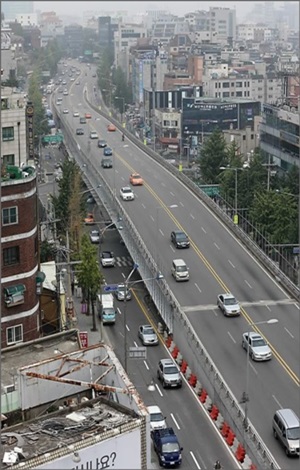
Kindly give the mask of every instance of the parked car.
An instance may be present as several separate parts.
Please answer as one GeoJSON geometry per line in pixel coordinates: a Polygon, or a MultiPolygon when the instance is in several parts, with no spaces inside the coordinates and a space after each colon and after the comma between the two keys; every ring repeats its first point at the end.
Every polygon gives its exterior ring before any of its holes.
{"type": "Polygon", "coordinates": [[[255,332],[244,332],[242,342],[242,347],[247,351],[249,347],[249,355],[253,361],[266,361],[272,359],[272,352],[265,339],[259,334],[255,332]]]}
{"type": "Polygon", "coordinates": [[[188,236],[185,233],[185,232],[177,230],[175,230],[171,232],[171,241],[177,249],[178,248],[189,248],[190,244],[188,236]]]}
{"type": "Polygon", "coordinates": [[[138,331],[138,335],[141,340],[143,345],[146,346],[154,345],[158,345],[158,338],[156,333],[154,329],[151,325],[141,325],[138,331]]]}
{"type": "Polygon", "coordinates": [[[236,316],[240,315],[240,308],[239,303],[234,296],[230,293],[224,293],[226,294],[222,294],[218,295],[217,300],[217,305],[226,317],[227,316],[236,316]]]}

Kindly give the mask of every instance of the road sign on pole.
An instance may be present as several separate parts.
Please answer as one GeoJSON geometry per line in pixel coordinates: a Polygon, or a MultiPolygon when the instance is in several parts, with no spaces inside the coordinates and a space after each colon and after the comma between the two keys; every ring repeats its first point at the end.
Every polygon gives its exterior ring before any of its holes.
{"type": "Polygon", "coordinates": [[[103,287],[103,291],[107,293],[110,292],[114,292],[118,291],[118,284],[112,284],[110,285],[106,285],[103,287]]]}

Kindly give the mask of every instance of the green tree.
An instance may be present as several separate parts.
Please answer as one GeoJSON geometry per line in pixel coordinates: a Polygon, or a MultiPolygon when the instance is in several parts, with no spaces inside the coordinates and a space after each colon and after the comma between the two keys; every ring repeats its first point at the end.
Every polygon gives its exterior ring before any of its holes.
{"type": "Polygon", "coordinates": [[[262,191],[255,194],[252,206],[250,212],[250,216],[255,222],[255,224],[259,224],[268,235],[269,241],[273,244],[288,244],[297,242],[297,230],[295,227],[295,220],[297,220],[297,213],[298,207],[296,198],[295,198],[284,193],[278,193],[275,191],[269,190],[271,191],[262,191]]]}
{"type": "Polygon", "coordinates": [[[199,165],[202,179],[205,184],[213,184],[218,183],[218,177],[221,171],[220,168],[222,166],[227,166],[228,162],[226,152],[226,143],[223,135],[220,129],[216,129],[209,138],[205,141],[201,152],[201,156],[199,160],[199,165]]]}
{"type": "Polygon", "coordinates": [[[99,269],[99,265],[97,257],[98,251],[96,247],[92,245],[87,234],[84,234],[81,239],[81,244],[80,257],[81,263],[77,266],[79,266],[77,275],[79,284],[82,288],[87,297],[88,309],[87,313],[89,314],[90,310],[90,303],[92,310],[92,316],[93,322],[92,331],[97,331],[95,309],[94,303],[96,299],[97,294],[101,288],[101,286],[103,283],[103,276],[99,269]]]}
{"type": "MultiPolygon", "coordinates": [[[[65,236],[67,230],[71,231],[72,234],[78,219],[78,214],[74,214],[75,198],[77,204],[80,186],[78,183],[78,175],[80,175],[80,169],[76,163],[68,159],[65,159],[61,167],[62,171],[62,178],[58,181],[59,192],[58,196],[52,196],[52,201],[54,206],[56,219],[58,219],[57,226],[57,231],[59,236],[65,236]]],[[[82,215],[82,204],[78,203],[77,207],[78,212],[82,215]]]]}
{"type": "Polygon", "coordinates": [[[285,175],[284,181],[283,182],[282,189],[286,192],[288,192],[295,195],[299,195],[299,184],[300,172],[299,168],[295,163],[288,171],[285,175]]]}

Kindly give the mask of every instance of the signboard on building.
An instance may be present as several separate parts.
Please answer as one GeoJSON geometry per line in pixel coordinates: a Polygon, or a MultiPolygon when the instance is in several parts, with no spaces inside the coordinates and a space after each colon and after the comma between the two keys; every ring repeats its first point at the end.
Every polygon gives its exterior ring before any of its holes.
{"type": "MultiPolygon", "coordinates": [[[[142,459],[143,452],[141,446],[142,439],[141,432],[141,427],[130,431],[110,438],[91,446],[82,448],[74,453],[73,451],[68,455],[64,455],[43,465],[37,466],[41,470],[56,470],[64,468],[72,470],[91,469],[114,469],[123,470],[131,468],[134,469],[143,468],[142,459]],[[78,459],[78,464],[74,458],[75,454],[78,459]],[[128,449],[134,449],[134,452],[128,452],[128,449]]],[[[56,450],[54,454],[58,455],[60,451],[56,450]]]]}
{"type": "Polygon", "coordinates": [[[26,120],[27,140],[27,161],[30,160],[34,160],[34,139],[33,122],[34,108],[32,102],[28,102],[26,106],[26,120]]]}
{"type": "Polygon", "coordinates": [[[87,331],[80,331],[79,334],[81,345],[82,348],[88,348],[88,335],[87,331]]]}
{"type": "Polygon", "coordinates": [[[11,30],[6,30],[6,31],[2,29],[1,34],[1,50],[10,50],[11,48],[11,30]]]}

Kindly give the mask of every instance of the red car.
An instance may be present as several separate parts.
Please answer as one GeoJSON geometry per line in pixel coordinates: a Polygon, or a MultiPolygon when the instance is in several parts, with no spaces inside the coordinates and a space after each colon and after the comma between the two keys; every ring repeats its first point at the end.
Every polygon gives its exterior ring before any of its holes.
{"type": "Polygon", "coordinates": [[[85,113],[85,118],[87,119],[91,119],[92,117],[90,113],[85,113]]]}
{"type": "Polygon", "coordinates": [[[107,127],[107,130],[110,132],[115,132],[116,130],[116,126],[110,123],[107,127]]]}

